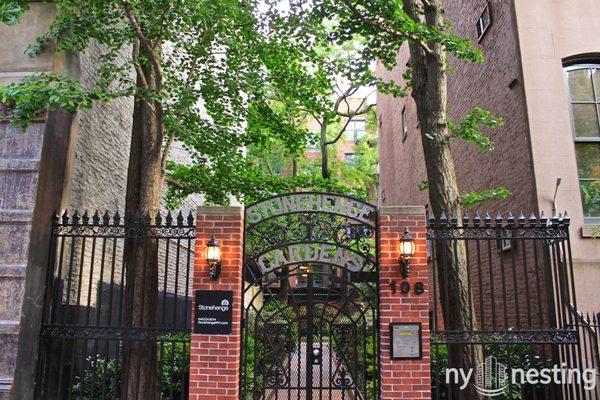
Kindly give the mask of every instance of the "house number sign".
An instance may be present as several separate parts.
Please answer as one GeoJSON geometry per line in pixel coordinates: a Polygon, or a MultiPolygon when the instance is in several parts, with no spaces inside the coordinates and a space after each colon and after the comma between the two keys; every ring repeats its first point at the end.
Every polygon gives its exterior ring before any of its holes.
{"type": "Polygon", "coordinates": [[[421,323],[392,323],[390,326],[391,332],[390,336],[391,344],[391,359],[422,359],[422,338],[421,323]]]}

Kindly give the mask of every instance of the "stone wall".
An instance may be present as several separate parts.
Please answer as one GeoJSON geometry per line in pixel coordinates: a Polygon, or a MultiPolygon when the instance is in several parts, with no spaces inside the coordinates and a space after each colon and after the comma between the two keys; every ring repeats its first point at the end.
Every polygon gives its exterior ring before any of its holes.
{"type": "MultiPolygon", "coordinates": [[[[33,123],[25,133],[20,133],[6,121],[0,121],[0,399],[4,398],[11,385],[17,349],[17,339],[26,269],[29,251],[29,239],[33,209],[36,197],[40,158],[42,139],[45,127],[45,118],[33,123]]],[[[71,189],[68,194],[69,199],[65,204],[70,210],[77,209],[123,211],[125,204],[125,190],[132,121],[133,102],[132,98],[121,98],[106,104],[96,104],[90,109],[79,112],[77,127],[77,140],[72,167],[71,189]]],[[[38,3],[32,3],[22,22],[14,27],[0,26],[0,53],[4,57],[0,62],[0,84],[7,84],[35,72],[49,72],[61,68],[77,71],[83,83],[89,86],[93,85],[101,47],[93,44],[68,65],[62,65],[52,50],[32,59],[24,54],[25,48],[38,36],[45,32],[55,14],[54,5],[38,3]]],[[[192,162],[179,143],[174,144],[171,158],[181,162],[192,162]]],[[[193,196],[184,202],[182,208],[185,214],[202,203],[202,196],[193,196]]],[[[126,49],[122,57],[127,57],[129,53],[126,49]]],[[[89,270],[85,265],[83,271],[89,270]]]]}
{"type": "MultiPolygon", "coordinates": [[[[0,119],[0,399],[6,398],[11,383],[15,362],[21,305],[28,254],[29,237],[31,228],[31,221],[37,187],[37,181],[42,140],[45,123],[45,116],[31,125],[23,134],[15,127],[8,124],[6,120],[0,119]]],[[[55,54],[51,51],[33,60],[24,53],[27,45],[46,30],[54,14],[54,6],[40,3],[34,3],[19,25],[12,27],[0,25],[0,53],[2,57],[0,64],[0,84],[7,84],[35,72],[47,72],[53,69],[55,54]]]]}

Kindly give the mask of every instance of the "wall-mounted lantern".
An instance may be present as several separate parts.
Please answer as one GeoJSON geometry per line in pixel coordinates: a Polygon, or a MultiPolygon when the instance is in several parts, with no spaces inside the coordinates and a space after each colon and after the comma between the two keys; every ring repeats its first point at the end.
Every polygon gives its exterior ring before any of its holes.
{"type": "Polygon", "coordinates": [[[398,261],[401,269],[401,275],[404,279],[408,278],[409,272],[409,268],[412,258],[416,251],[416,247],[413,239],[407,227],[406,229],[405,227],[403,236],[400,241],[399,246],[399,250],[400,256],[398,261]]]}
{"type": "Polygon", "coordinates": [[[222,257],[221,254],[220,245],[216,239],[214,232],[206,246],[205,256],[206,260],[209,265],[209,275],[212,280],[216,280],[219,278],[221,271],[221,261],[222,257]]]}

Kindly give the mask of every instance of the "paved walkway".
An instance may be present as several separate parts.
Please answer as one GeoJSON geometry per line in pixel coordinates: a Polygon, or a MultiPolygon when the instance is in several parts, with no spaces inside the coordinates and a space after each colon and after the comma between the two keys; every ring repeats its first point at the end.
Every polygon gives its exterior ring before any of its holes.
{"type": "Polygon", "coordinates": [[[307,353],[306,342],[301,342],[298,351],[290,354],[290,385],[291,389],[285,389],[271,390],[266,397],[267,400],[362,400],[355,397],[354,392],[333,388],[332,377],[335,373],[337,367],[336,362],[337,358],[335,354],[330,352],[329,343],[322,343],[322,365],[317,365],[307,366],[307,353]],[[312,367],[313,384],[312,399],[306,388],[306,383],[307,369],[312,367]]]}

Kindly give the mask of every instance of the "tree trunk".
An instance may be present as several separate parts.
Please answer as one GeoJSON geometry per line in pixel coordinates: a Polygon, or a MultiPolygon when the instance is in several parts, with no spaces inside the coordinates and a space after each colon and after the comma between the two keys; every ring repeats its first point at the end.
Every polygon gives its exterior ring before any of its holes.
{"type": "MultiPolygon", "coordinates": [[[[448,139],[447,111],[447,76],[445,51],[441,45],[434,43],[427,43],[432,52],[427,52],[417,43],[411,42],[410,47],[413,87],[412,94],[417,106],[417,113],[420,127],[429,188],[429,195],[432,211],[438,216],[443,212],[461,216],[460,197],[456,177],[455,168],[448,139]]],[[[468,288],[468,276],[466,248],[464,241],[448,241],[438,243],[436,264],[441,280],[444,276],[443,269],[447,269],[447,287],[442,283],[440,293],[445,329],[462,331],[477,330],[478,326],[471,297],[468,288]],[[445,307],[445,302],[449,303],[450,307],[445,307]]],[[[479,365],[483,360],[483,351],[481,345],[448,345],[448,362],[450,367],[468,369],[479,365]]],[[[429,25],[443,28],[443,10],[439,0],[431,0],[424,7],[425,22],[429,25]]],[[[471,387],[462,393],[456,384],[452,386],[453,398],[477,399],[481,398],[471,387]]],[[[405,8],[415,21],[420,18],[413,0],[404,0],[405,8]]]]}
{"type": "MultiPolygon", "coordinates": [[[[163,178],[161,161],[164,133],[162,107],[159,101],[147,101],[136,95],[135,99],[126,196],[126,213],[130,226],[154,216],[159,211],[163,188],[163,178]]],[[[134,328],[153,327],[156,321],[158,289],[158,241],[143,236],[127,239],[125,246],[125,266],[126,280],[124,302],[124,320],[126,325],[134,328]]],[[[154,337],[145,336],[145,340],[126,343],[123,347],[124,362],[121,380],[123,399],[157,399],[157,348],[154,337]]],[[[150,90],[158,92],[161,87],[161,78],[151,65],[143,66],[137,76],[138,86],[143,86],[144,77],[150,90]]]]}
{"type": "MultiPolygon", "coordinates": [[[[298,175],[298,163],[295,157],[292,160],[292,177],[297,177],[298,175]]],[[[297,191],[295,188],[294,191],[297,191]]]]}
{"type": "Polygon", "coordinates": [[[323,179],[329,179],[330,175],[328,167],[327,141],[327,129],[328,121],[325,117],[321,123],[320,138],[320,148],[322,161],[321,162],[321,171],[323,179]]]}

